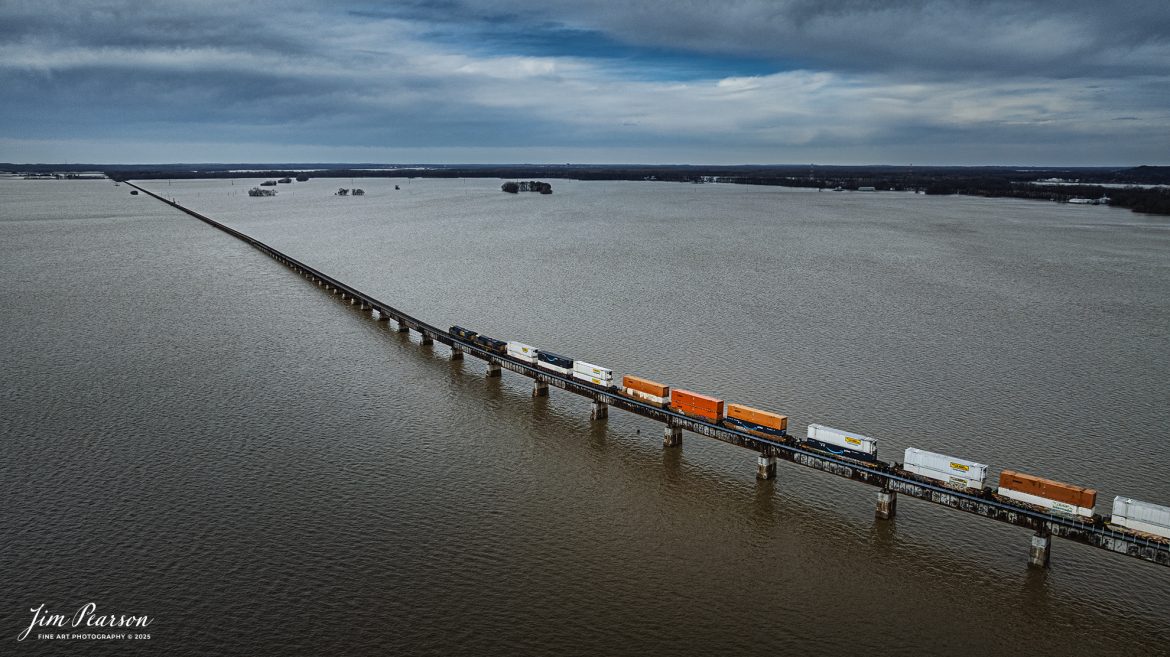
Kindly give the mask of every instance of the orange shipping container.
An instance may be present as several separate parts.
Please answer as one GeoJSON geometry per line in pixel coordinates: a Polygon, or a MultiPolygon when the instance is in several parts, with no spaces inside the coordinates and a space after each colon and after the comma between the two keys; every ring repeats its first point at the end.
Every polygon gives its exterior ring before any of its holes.
{"type": "Polygon", "coordinates": [[[623,386],[640,392],[659,397],[668,397],[670,394],[670,387],[650,380],[635,376],[629,375],[623,376],[623,386]]]}
{"type": "Polygon", "coordinates": [[[1069,484],[1005,469],[1001,473],[999,483],[1000,487],[1088,509],[1095,507],[1096,495],[1095,490],[1069,484]]]}
{"type": "Polygon", "coordinates": [[[693,415],[714,421],[719,420],[723,415],[724,404],[723,400],[685,390],[673,389],[671,393],[671,406],[686,414],[693,415]]]}
{"type": "Polygon", "coordinates": [[[781,431],[787,431],[788,416],[761,410],[739,404],[729,403],[726,407],[726,416],[781,431]]]}

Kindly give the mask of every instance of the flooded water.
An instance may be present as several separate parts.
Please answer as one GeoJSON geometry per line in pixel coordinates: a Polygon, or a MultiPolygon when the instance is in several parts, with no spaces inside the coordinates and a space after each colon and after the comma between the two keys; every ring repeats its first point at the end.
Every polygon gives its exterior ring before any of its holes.
{"type": "MultiPolygon", "coordinates": [[[[1140,655],[1170,652],[1170,569],[1056,540],[1048,572],[1026,568],[1030,532],[903,498],[892,522],[874,521],[876,490],[781,462],[775,481],[756,481],[754,453],[685,433],[682,449],[662,449],[660,424],[614,410],[606,422],[590,423],[588,400],[558,391],[535,401],[523,376],[484,379],[480,360],[451,362],[443,345],[426,346],[330,296],[236,239],[111,181],[0,181],[0,329],[3,333],[0,483],[0,621],[7,654],[809,654],[937,654],[942,652],[1140,655]],[[68,615],[90,600],[104,613],[151,615],[149,641],[17,640],[38,605],[68,615]]],[[[267,243],[438,327],[458,324],[634,374],[790,415],[794,432],[814,421],[874,436],[886,461],[914,446],[1098,488],[1098,511],[1107,513],[1114,494],[1170,504],[1167,386],[1170,355],[1170,220],[1115,209],[1010,200],[667,183],[553,181],[554,195],[503,194],[497,180],[321,179],[281,186],[273,199],[245,195],[257,181],[149,181],[145,186],[267,243]],[[361,197],[333,196],[339,186],[364,188],[361,197]]]]}

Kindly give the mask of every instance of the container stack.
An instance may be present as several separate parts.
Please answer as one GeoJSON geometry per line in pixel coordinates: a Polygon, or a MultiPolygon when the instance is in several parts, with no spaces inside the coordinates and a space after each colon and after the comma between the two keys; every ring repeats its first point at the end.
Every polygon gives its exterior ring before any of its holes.
{"type": "Polygon", "coordinates": [[[1079,486],[1005,469],[1001,474],[997,493],[1002,496],[1067,514],[1090,517],[1094,514],[1096,491],[1079,486]]]}
{"type": "Polygon", "coordinates": [[[537,354],[537,366],[550,371],[567,376],[572,375],[574,362],[573,359],[547,351],[539,350],[537,354]]]}
{"type": "Polygon", "coordinates": [[[786,434],[788,420],[787,416],[734,403],[727,403],[726,408],[726,422],[732,425],[752,431],[761,431],[765,433],[782,436],[786,434]]]}
{"type": "Polygon", "coordinates": [[[535,364],[538,359],[538,350],[530,345],[513,341],[507,342],[507,355],[529,363],[535,364]]]}
{"type": "Polygon", "coordinates": [[[983,489],[988,465],[915,448],[908,448],[905,453],[904,468],[909,472],[959,488],[983,489]]]}
{"type": "Polygon", "coordinates": [[[614,374],[612,370],[599,366],[580,361],[573,362],[573,371],[572,376],[576,379],[607,387],[613,387],[614,374]]]}
{"type": "Polygon", "coordinates": [[[687,415],[697,417],[712,422],[717,422],[722,418],[724,411],[724,401],[713,397],[681,389],[672,389],[671,394],[671,407],[687,415]]]}
{"type": "Polygon", "coordinates": [[[1111,522],[1112,524],[1155,535],[1170,538],[1170,507],[1144,502],[1121,496],[1117,496],[1114,501],[1111,522]]]}
{"type": "Polygon", "coordinates": [[[830,451],[843,450],[864,458],[872,459],[876,456],[877,440],[858,434],[854,434],[822,425],[816,424],[809,424],[807,431],[807,439],[819,447],[830,451]]]}
{"type": "Polygon", "coordinates": [[[627,395],[636,399],[661,406],[669,403],[670,393],[670,387],[641,377],[626,375],[622,381],[623,392],[627,395]]]}

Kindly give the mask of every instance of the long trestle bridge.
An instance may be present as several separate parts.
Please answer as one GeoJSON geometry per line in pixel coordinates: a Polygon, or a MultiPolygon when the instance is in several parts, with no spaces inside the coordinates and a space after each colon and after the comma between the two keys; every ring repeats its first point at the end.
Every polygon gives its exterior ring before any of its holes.
{"type": "Polygon", "coordinates": [[[683,430],[757,452],[757,476],[763,480],[775,477],[777,461],[782,460],[879,488],[876,515],[880,519],[891,519],[895,514],[899,494],[1034,531],[1029,552],[1029,564],[1040,568],[1048,565],[1053,536],[1164,566],[1170,566],[1170,541],[1117,530],[1103,524],[1042,512],[1031,508],[960,491],[919,479],[884,464],[866,465],[704,421],[634,399],[481,348],[399,310],[328,275],[248,235],[127,181],[127,185],[245,242],[352,305],[375,312],[378,321],[394,321],[399,332],[417,331],[424,346],[438,342],[450,347],[452,359],[462,359],[466,353],[487,363],[487,377],[500,376],[503,368],[534,380],[533,396],[546,396],[550,386],[591,399],[593,421],[607,418],[610,406],[664,423],[664,448],[681,447],[683,430]]]}

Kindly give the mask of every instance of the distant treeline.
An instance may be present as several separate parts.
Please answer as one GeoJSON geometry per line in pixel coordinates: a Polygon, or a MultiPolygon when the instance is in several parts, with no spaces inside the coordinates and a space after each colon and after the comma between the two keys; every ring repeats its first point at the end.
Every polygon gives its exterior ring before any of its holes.
{"type": "Polygon", "coordinates": [[[1170,185],[1170,167],[1156,166],[1126,167],[939,167],[903,166],[742,165],[729,166],[653,165],[414,165],[293,163],[287,164],[64,165],[28,165],[0,164],[0,169],[21,173],[43,172],[102,171],[114,180],[200,178],[269,178],[287,176],[326,178],[385,177],[402,178],[473,178],[528,179],[625,180],[697,183],[711,182],[852,190],[868,186],[879,190],[919,191],[931,194],[957,194],[1038,199],[1054,201],[1109,196],[1113,205],[1148,213],[1170,214],[1170,199],[1165,189],[1105,188],[1093,185],[1170,185]],[[1030,184],[1052,178],[1077,184],[1056,186],[1030,184]]]}
{"type": "Polygon", "coordinates": [[[1111,201],[1110,205],[1128,208],[1136,212],[1170,215],[1170,190],[1163,188],[1152,189],[1130,188],[1108,190],[1111,201]]]}
{"type": "Polygon", "coordinates": [[[1170,187],[1143,188],[1134,186],[1117,188],[1088,184],[1072,184],[1050,185],[1015,182],[997,178],[973,178],[933,182],[925,187],[925,193],[937,195],[958,194],[991,197],[1007,197],[1066,202],[1074,198],[1093,199],[1108,197],[1110,206],[1126,208],[1138,212],[1170,215],[1170,187]]]}

